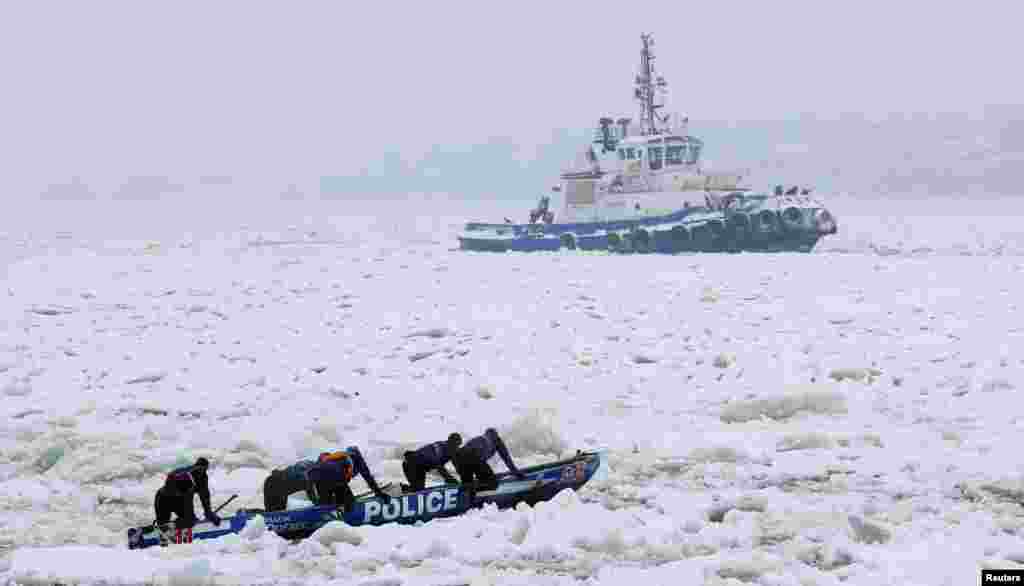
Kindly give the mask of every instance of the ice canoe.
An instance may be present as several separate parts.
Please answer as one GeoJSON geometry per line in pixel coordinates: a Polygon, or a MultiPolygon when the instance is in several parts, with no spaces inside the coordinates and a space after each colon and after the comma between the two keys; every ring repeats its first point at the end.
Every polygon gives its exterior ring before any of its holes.
{"type": "MultiPolygon", "coordinates": [[[[240,509],[232,516],[223,518],[219,527],[207,522],[200,522],[190,529],[169,529],[168,536],[171,544],[185,544],[197,540],[212,539],[241,531],[250,520],[262,515],[267,529],[287,539],[304,539],[329,522],[342,521],[351,526],[403,523],[407,524],[460,515],[473,508],[492,503],[501,509],[514,507],[520,503],[532,505],[552,498],[563,489],[577,490],[589,481],[603,464],[603,454],[599,452],[578,452],[573,458],[521,469],[526,479],[520,480],[506,472],[498,475],[499,485],[495,490],[478,492],[471,497],[460,485],[437,485],[391,498],[387,504],[373,495],[360,496],[348,513],[335,506],[316,506],[268,513],[260,509],[240,509]]],[[[154,525],[129,528],[127,532],[129,549],[142,549],[160,544],[159,529],[154,525]]]]}

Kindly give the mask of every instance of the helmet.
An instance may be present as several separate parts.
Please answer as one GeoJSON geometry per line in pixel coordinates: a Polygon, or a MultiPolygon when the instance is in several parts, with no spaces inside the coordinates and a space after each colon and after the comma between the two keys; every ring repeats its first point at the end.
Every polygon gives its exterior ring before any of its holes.
{"type": "Polygon", "coordinates": [[[197,467],[208,468],[210,463],[208,459],[204,457],[199,457],[196,461],[196,465],[197,467]]]}
{"type": "Polygon", "coordinates": [[[456,449],[462,445],[462,438],[460,434],[456,432],[449,435],[447,441],[448,447],[451,449],[456,449]]]}

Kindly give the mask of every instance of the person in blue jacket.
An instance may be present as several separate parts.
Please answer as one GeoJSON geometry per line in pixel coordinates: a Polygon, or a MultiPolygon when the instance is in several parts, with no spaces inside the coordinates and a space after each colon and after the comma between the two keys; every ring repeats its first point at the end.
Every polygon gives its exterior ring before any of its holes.
{"type": "Polygon", "coordinates": [[[462,444],[461,434],[453,433],[448,436],[447,441],[439,441],[428,444],[414,451],[405,451],[402,467],[409,484],[402,487],[403,492],[416,492],[425,488],[425,481],[427,473],[432,470],[437,470],[447,483],[453,483],[457,482],[447,469],[446,464],[451,461],[455,453],[462,444]]]}
{"type": "MultiPolygon", "coordinates": [[[[308,477],[308,472],[318,463],[313,460],[303,460],[281,469],[274,469],[265,481],[263,486],[265,510],[269,512],[286,510],[288,497],[296,492],[305,491],[308,499],[313,502],[313,488],[308,477]]],[[[320,454],[322,458],[325,454],[320,454]]]]}
{"type": "Polygon", "coordinates": [[[390,496],[382,490],[373,477],[361,453],[357,447],[352,446],[344,450],[321,455],[317,463],[308,470],[307,475],[311,489],[311,500],[318,505],[342,505],[346,512],[351,511],[355,498],[349,484],[355,474],[359,474],[369,486],[375,495],[386,502],[390,501],[390,496]]]}
{"type": "Polygon", "coordinates": [[[456,451],[453,460],[456,470],[460,477],[463,484],[471,491],[496,489],[498,484],[496,476],[493,470],[486,462],[497,452],[509,470],[519,479],[524,479],[525,475],[519,471],[512,460],[504,443],[494,428],[488,428],[483,435],[472,438],[456,451]]]}

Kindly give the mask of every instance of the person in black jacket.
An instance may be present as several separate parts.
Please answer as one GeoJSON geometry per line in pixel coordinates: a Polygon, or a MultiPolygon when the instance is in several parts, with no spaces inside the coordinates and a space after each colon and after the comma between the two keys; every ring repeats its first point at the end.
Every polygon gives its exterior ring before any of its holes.
{"type": "Polygon", "coordinates": [[[524,479],[525,475],[520,472],[513,462],[504,443],[494,428],[488,428],[483,435],[471,439],[455,452],[453,462],[463,484],[474,492],[478,490],[493,490],[497,488],[498,483],[494,472],[487,462],[497,451],[508,469],[519,479],[524,479]]]}
{"type": "Polygon", "coordinates": [[[402,467],[409,484],[402,487],[403,492],[416,492],[425,488],[426,474],[432,470],[437,470],[447,483],[456,483],[454,477],[448,472],[446,465],[452,458],[462,444],[461,434],[451,433],[446,441],[437,441],[422,447],[415,451],[407,451],[404,455],[402,467]]]}
{"type": "Polygon", "coordinates": [[[209,461],[204,457],[199,457],[194,465],[178,468],[168,474],[164,485],[157,491],[154,502],[157,524],[162,526],[170,522],[172,512],[176,515],[175,526],[180,529],[191,528],[198,522],[194,508],[194,496],[198,493],[206,519],[219,527],[221,520],[211,508],[208,475],[209,461]]]}
{"type": "Polygon", "coordinates": [[[390,495],[384,492],[376,482],[358,448],[353,446],[344,450],[327,454],[322,454],[317,463],[307,471],[313,503],[320,506],[341,504],[346,512],[351,511],[356,498],[348,484],[355,474],[359,474],[367,483],[376,496],[386,503],[390,501],[390,495]]]}

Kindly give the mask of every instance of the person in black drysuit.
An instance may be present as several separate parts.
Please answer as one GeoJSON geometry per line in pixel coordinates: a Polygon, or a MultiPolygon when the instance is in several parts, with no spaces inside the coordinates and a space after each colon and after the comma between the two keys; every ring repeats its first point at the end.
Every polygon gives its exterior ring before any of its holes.
{"type": "Polygon", "coordinates": [[[322,457],[307,473],[311,490],[312,501],[319,506],[341,504],[346,512],[351,511],[356,498],[348,484],[355,474],[359,474],[369,486],[376,496],[386,503],[390,501],[390,495],[384,492],[376,482],[358,448],[353,446],[343,450],[349,458],[337,459],[326,459],[322,457]]]}
{"type": "Polygon", "coordinates": [[[453,462],[463,484],[472,492],[479,490],[493,490],[497,488],[498,483],[494,472],[487,462],[497,452],[509,470],[519,479],[524,479],[525,475],[520,472],[513,462],[505,445],[495,429],[489,427],[483,435],[472,438],[456,451],[453,462]]]}
{"type": "Polygon", "coordinates": [[[157,525],[169,523],[172,512],[176,515],[175,527],[180,529],[191,528],[198,522],[194,508],[194,496],[198,493],[206,519],[218,527],[222,521],[211,508],[208,475],[209,461],[204,457],[199,457],[194,465],[175,469],[167,475],[164,486],[157,490],[154,502],[157,525]]]}
{"type": "Polygon", "coordinates": [[[433,442],[414,451],[405,451],[402,465],[403,471],[410,484],[402,486],[403,492],[416,492],[425,488],[426,473],[436,469],[448,484],[457,482],[445,467],[462,444],[461,434],[451,433],[446,441],[433,442]]]}
{"type": "Polygon", "coordinates": [[[311,502],[314,502],[313,489],[308,477],[308,472],[316,465],[316,461],[310,460],[302,460],[285,468],[273,470],[264,482],[263,489],[266,512],[286,510],[289,495],[297,492],[304,491],[311,502]]]}

